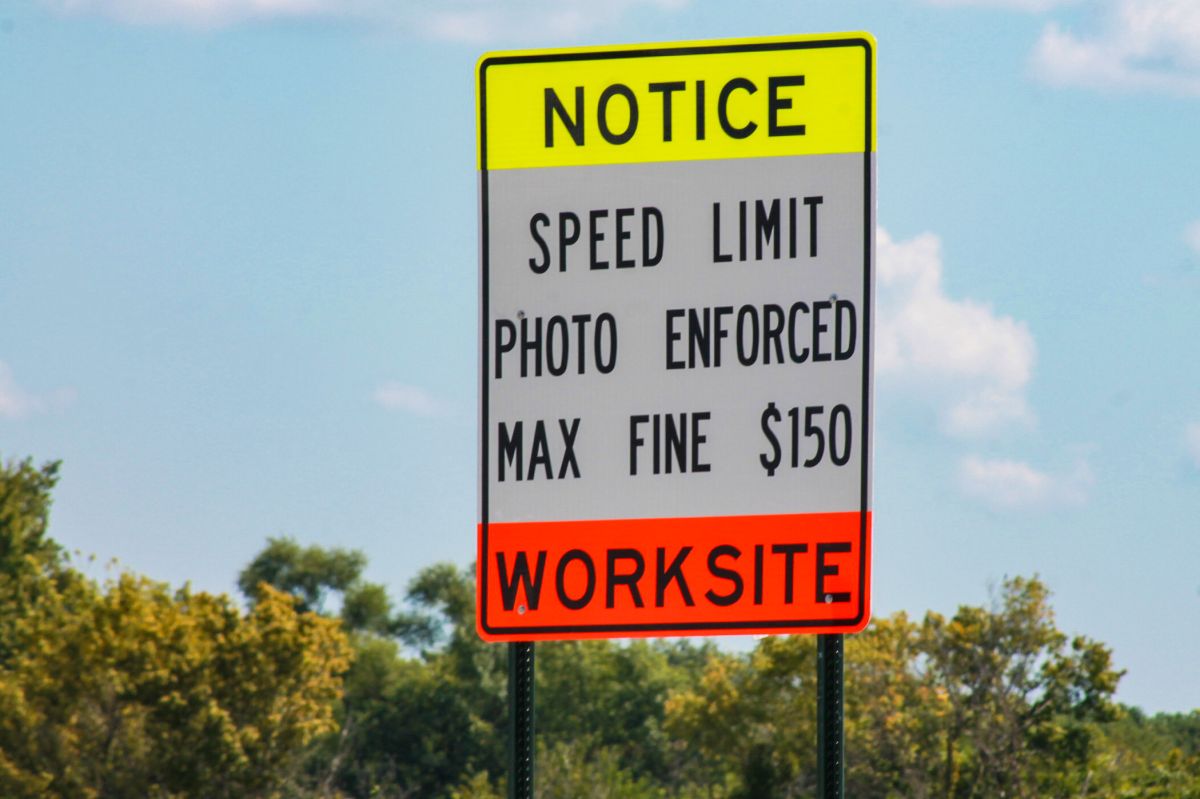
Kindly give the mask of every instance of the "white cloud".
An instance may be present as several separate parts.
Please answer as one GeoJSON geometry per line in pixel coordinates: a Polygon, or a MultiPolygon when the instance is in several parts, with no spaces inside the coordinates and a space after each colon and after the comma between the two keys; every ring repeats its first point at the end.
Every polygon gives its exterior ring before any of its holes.
{"type": "Polygon", "coordinates": [[[1060,6],[1076,4],[1080,0],[925,0],[928,4],[937,6],[950,7],[986,7],[1006,9],[1029,12],[1043,12],[1060,6]]]}
{"type": "Polygon", "coordinates": [[[1200,422],[1195,422],[1187,425],[1184,432],[1185,444],[1188,454],[1196,468],[1200,470],[1200,422]]]}
{"type": "Polygon", "coordinates": [[[596,29],[618,22],[624,15],[642,7],[669,11],[683,8],[688,0],[511,0],[502,3],[495,0],[305,0],[41,0],[45,4],[62,13],[100,15],[133,24],[173,24],[203,28],[220,27],[243,22],[293,18],[342,18],[393,27],[437,40],[482,43],[537,37],[576,39],[596,29]]]}
{"type": "Polygon", "coordinates": [[[9,367],[4,362],[0,362],[0,418],[15,420],[22,419],[34,414],[62,408],[74,401],[75,392],[70,389],[61,389],[42,395],[31,393],[20,387],[16,382],[9,367]]]}
{"type": "Polygon", "coordinates": [[[481,0],[452,0],[435,4],[417,17],[420,30],[430,38],[481,44],[487,42],[526,38],[533,36],[573,40],[593,30],[615,24],[626,14],[640,7],[670,11],[683,8],[688,0],[516,0],[502,4],[481,0]]]}
{"type": "Polygon", "coordinates": [[[1200,256],[1200,220],[1196,220],[1185,229],[1184,236],[1184,240],[1193,251],[1200,256]]]}
{"type": "Polygon", "coordinates": [[[1190,96],[1200,96],[1200,3],[1195,0],[1110,0],[1101,33],[1079,36],[1052,22],[1047,24],[1033,53],[1032,67],[1035,74],[1051,85],[1122,91],[1157,91],[1190,96]]]}
{"type": "Polygon", "coordinates": [[[393,382],[389,382],[377,388],[373,394],[374,401],[386,410],[397,411],[417,416],[433,418],[446,415],[448,409],[427,391],[419,387],[393,382]]]}
{"type": "Polygon", "coordinates": [[[43,3],[62,13],[70,15],[100,15],[133,24],[178,24],[197,27],[217,27],[244,21],[270,19],[341,15],[357,15],[365,4],[358,2],[339,3],[335,0],[42,0],[43,3]]]}
{"type": "Polygon", "coordinates": [[[989,305],[968,299],[953,299],[945,293],[940,239],[927,233],[903,242],[894,241],[883,228],[877,232],[879,330],[877,340],[877,369],[882,377],[893,377],[937,404],[943,429],[958,436],[988,432],[1006,423],[1032,424],[1034,417],[1025,397],[1036,358],[1035,340],[1024,323],[995,313],[989,305]]]}
{"type": "Polygon", "coordinates": [[[1057,475],[1038,470],[1024,462],[1000,459],[986,459],[970,455],[960,462],[959,482],[965,493],[997,510],[1015,510],[1081,504],[1086,501],[1088,490],[1094,481],[1089,465],[1083,460],[1078,461],[1070,471],[1057,475]]]}

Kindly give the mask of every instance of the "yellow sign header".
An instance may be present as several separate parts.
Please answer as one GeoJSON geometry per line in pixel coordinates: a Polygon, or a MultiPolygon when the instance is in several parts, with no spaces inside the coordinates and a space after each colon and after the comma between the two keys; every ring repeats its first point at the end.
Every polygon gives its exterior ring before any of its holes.
{"type": "Polygon", "coordinates": [[[875,150],[874,38],[864,32],[822,35],[591,48],[488,53],[478,64],[478,165],[482,170],[865,152],[875,150]]]}

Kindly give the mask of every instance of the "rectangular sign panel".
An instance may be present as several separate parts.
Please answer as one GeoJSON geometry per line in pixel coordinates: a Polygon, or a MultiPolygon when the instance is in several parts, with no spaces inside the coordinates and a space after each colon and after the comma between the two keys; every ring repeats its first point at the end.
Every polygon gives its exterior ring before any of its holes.
{"type": "Polygon", "coordinates": [[[871,367],[874,221],[874,41],[865,33],[488,54],[477,67],[481,280],[480,523],[478,529],[478,628],[483,638],[500,641],[653,635],[765,632],[853,632],[868,623],[870,592],[871,367]]]}

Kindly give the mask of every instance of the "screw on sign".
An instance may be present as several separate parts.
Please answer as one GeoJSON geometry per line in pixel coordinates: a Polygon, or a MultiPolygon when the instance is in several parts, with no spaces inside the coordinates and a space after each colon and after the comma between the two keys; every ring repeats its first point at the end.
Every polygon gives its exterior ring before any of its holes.
{"type": "Polygon", "coordinates": [[[873,38],[857,33],[487,54],[478,66],[480,226],[480,453],[477,629],[486,640],[520,642],[573,638],[740,633],[848,633],[865,627],[870,613],[871,354],[873,307],[875,102],[873,38]]]}

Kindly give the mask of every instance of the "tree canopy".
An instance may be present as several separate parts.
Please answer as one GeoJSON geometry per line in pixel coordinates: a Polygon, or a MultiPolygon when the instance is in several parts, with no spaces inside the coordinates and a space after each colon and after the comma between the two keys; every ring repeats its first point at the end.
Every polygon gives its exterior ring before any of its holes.
{"type": "MultiPolygon", "coordinates": [[[[500,799],[504,794],[507,667],[505,647],[483,643],[475,633],[472,570],[439,563],[420,570],[400,603],[365,576],[367,558],[355,550],[304,545],[291,538],[271,538],[238,577],[247,604],[125,572],[101,584],[74,568],[49,533],[49,513],[60,466],[23,461],[0,464],[0,797],[185,799],[500,799]]],[[[990,603],[912,618],[903,612],[874,620],[863,633],[846,638],[846,795],[868,799],[989,799],[997,797],[1090,797],[1200,799],[1200,713],[1151,716],[1113,702],[1121,673],[1105,644],[1057,628],[1048,587],[1037,578],[1013,577],[997,587],[990,603]]],[[[815,789],[816,649],[811,636],[763,637],[750,652],[734,653],[694,639],[544,642],[537,646],[538,799],[740,799],[812,797],[815,789]]]]}
{"type": "Polygon", "coordinates": [[[303,762],[309,741],[338,729],[333,716],[351,654],[338,623],[298,609],[293,596],[265,587],[251,613],[243,612],[232,599],[169,586],[127,573],[101,585],[72,568],[45,532],[57,465],[34,469],[27,461],[0,467],[0,550],[8,557],[0,577],[0,600],[4,605],[0,665],[0,795],[14,799],[127,799],[154,797],[283,797],[303,762]]]}

